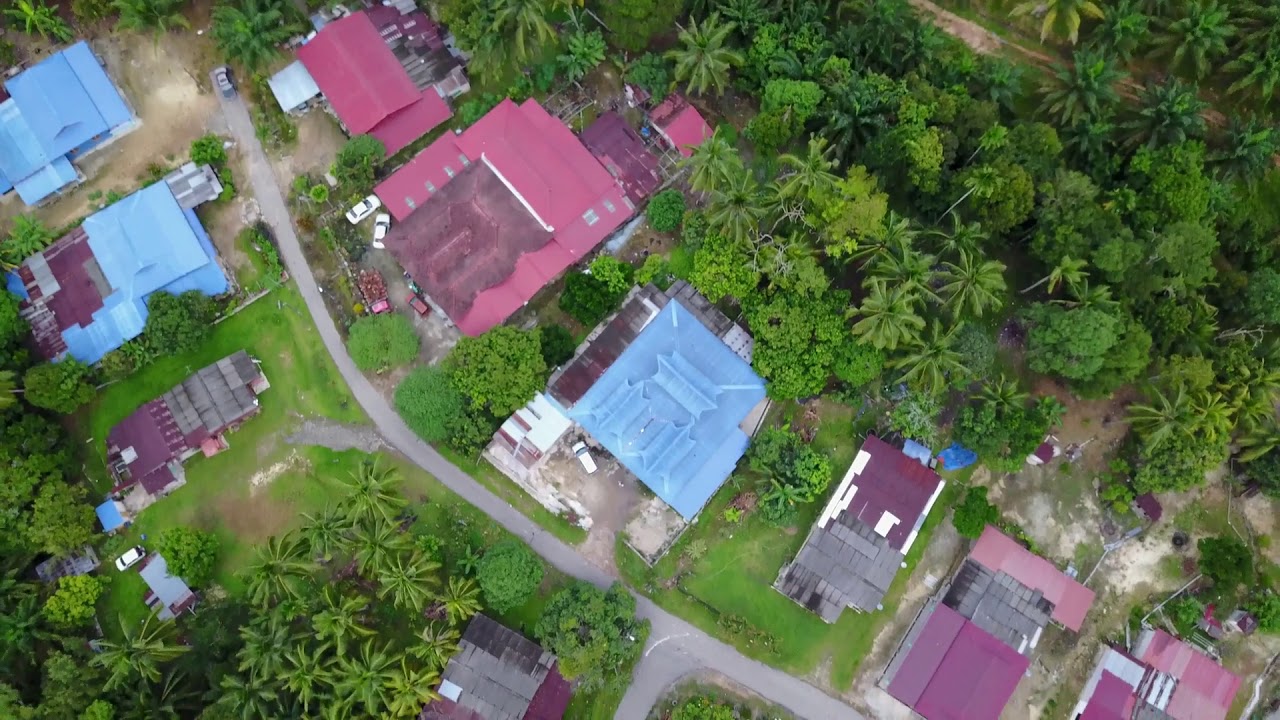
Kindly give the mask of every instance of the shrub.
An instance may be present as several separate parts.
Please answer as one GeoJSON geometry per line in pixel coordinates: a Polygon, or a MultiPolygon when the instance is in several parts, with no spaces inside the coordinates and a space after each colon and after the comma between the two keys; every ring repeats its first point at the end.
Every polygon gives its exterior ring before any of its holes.
{"type": "Polygon", "coordinates": [[[987,500],[988,488],[979,486],[968,488],[961,503],[955,509],[952,520],[959,534],[963,537],[975,539],[979,537],[988,524],[999,524],[1001,517],[999,510],[987,500]]]}
{"type": "Polygon", "coordinates": [[[317,184],[309,188],[308,195],[312,201],[323,204],[328,202],[330,195],[328,186],[324,184],[317,184]]]}
{"type": "Polygon", "coordinates": [[[590,274],[602,283],[620,299],[632,287],[634,275],[634,267],[609,255],[599,255],[590,263],[590,274]]]}
{"type": "Polygon", "coordinates": [[[660,255],[652,254],[647,257],[635,276],[636,284],[642,286],[652,283],[665,291],[670,284],[670,272],[666,258],[660,255]]]}
{"type": "Polygon", "coordinates": [[[686,203],[684,195],[678,190],[673,188],[661,192],[652,198],[647,208],[646,214],[651,227],[658,232],[671,232],[678,229],[686,211],[686,203]]]}
{"type": "Polygon", "coordinates": [[[212,580],[220,543],[214,534],[186,527],[175,527],[161,532],[156,542],[156,549],[164,556],[170,573],[185,580],[190,586],[202,587],[212,580]]]}
{"type": "Polygon", "coordinates": [[[479,561],[477,579],[483,592],[487,606],[495,612],[504,613],[521,606],[535,593],[543,578],[544,568],[541,559],[529,550],[524,544],[514,540],[506,540],[498,543],[488,550],[479,561]]]}
{"type": "Polygon", "coordinates": [[[103,591],[102,582],[96,577],[87,575],[60,577],[57,589],[45,602],[44,613],[51,623],[62,628],[72,629],[88,625],[94,617],[96,603],[103,591]]]}
{"type": "Polygon", "coordinates": [[[941,409],[938,399],[926,393],[911,391],[894,407],[889,418],[890,428],[907,438],[916,440],[927,446],[932,446],[937,434],[936,419],[941,409]]]}
{"type": "Polygon", "coordinates": [[[93,398],[95,389],[91,381],[91,368],[70,356],[57,363],[43,363],[27,370],[23,379],[24,397],[32,405],[68,415],[93,398]]]}
{"type": "Polygon", "coordinates": [[[577,346],[577,342],[570,331],[560,325],[550,325],[540,329],[541,352],[548,368],[554,368],[572,358],[577,346]]]}
{"type": "Polygon", "coordinates": [[[190,150],[191,161],[199,165],[207,164],[217,168],[225,164],[228,158],[222,139],[215,134],[208,134],[192,142],[190,150]]]}
{"type": "Polygon", "coordinates": [[[175,296],[166,292],[155,292],[148,300],[148,313],[143,332],[147,342],[150,346],[167,354],[180,354],[196,349],[208,334],[215,315],[215,309],[212,300],[198,291],[192,290],[175,296]]]}
{"type": "Polygon", "coordinates": [[[592,327],[605,318],[614,308],[618,298],[606,285],[594,276],[574,271],[566,277],[565,289],[559,300],[559,307],[585,326],[592,327]]]}
{"type": "Polygon", "coordinates": [[[1214,580],[1216,586],[1221,586],[1224,591],[1230,592],[1242,584],[1250,582],[1253,576],[1253,558],[1249,548],[1235,537],[1229,536],[1201,538],[1196,545],[1200,553],[1199,566],[1203,573],[1214,580]]]}
{"type": "Polygon", "coordinates": [[[333,167],[333,174],[343,188],[344,192],[355,195],[364,195],[373,185],[377,166],[382,162],[386,152],[385,145],[377,138],[367,134],[351,137],[337,154],[333,167]]]}
{"type": "Polygon", "coordinates": [[[125,352],[119,348],[106,353],[97,365],[97,370],[103,381],[112,382],[121,380],[132,374],[136,368],[133,359],[125,352]]]}
{"type": "Polygon", "coordinates": [[[419,355],[420,341],[410,321],[403,315],[396,313],[360,317],[350,328],[347,345],[353,360],[361,370],[378,372],[409,363],[419,355]]]}
{"type": "Polygon", "coordinates": [[[624,76],[627,82],[647,90],[652,96],[654,102],[661,101],[668,93],[671,83],[671,71],[669,63],[662,55],[655,53],[645,53],[632,62],[628,67],[624,76]]]}
{"type": "Polygon", "coordinates": [[[710,228],[710,224],[703,212],[696,210],[687,210],[682,219],[681,242],[688,248],[691,253],[696,251],[705,240],[710,228]]]}
{"type": "Polygon", "coordinates": [[[408,426],[424,440],[434,443],[450,438],[454,425],[465,414],[467,403],[465,397],[455,389],[445,371],[435,366],[417,367],[396,387],[394,399],[397,410],[408,426]]]}
{"type": "Polygon", "coordinates": [[[837,351],[833,371],[836,377],[842,382],[854,388],[859,388],[868,384],[879,376],[886,362],[882,352],[870,344],[846,342],[837,351]]]}

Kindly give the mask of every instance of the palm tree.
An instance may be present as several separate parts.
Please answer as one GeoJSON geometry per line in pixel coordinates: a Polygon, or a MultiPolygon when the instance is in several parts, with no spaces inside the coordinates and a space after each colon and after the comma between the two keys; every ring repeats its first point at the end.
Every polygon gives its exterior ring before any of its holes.
{"type": "Polygon", "coordinates": [[[264,545],[256,546],[257,561],[248,567],[248,590],[251,601],[260,606],[266,606],[277,600],[299,598],[299,581],[309,576],[315,566],[305,557],[305,547],[293,535],[280,538],[273,536],[264,545]]]}
{"type": "Polygon", "coordinates": [[[722,188],[732,178],[744,172],[743,163],[737,151],[724,136],[720,126],[716,128],[711,136],[692,149],[690,156],[681,161],[681,166],[689,169],[689,185],[696,191],[706,193],[722,188]]]}
{"type": "Polygon", "coordinates": [[[1276,96],[1276,92],[1280,85],[1280,50],[1268,48],[1263,52],[1250,49],[1237,56],[1224,66],[1224,71],[1237,79],[1226,89],[1229,95],[1238,95],[1253,101],[1259,106],[1265,108],[1273,108],[1276,96]]]}
{"type": "Polygon", "coordinates": [[[368,606],[367,600],[359,596],[344,597],[330,586],[327,586],[322,593],[323,605],[321,610],[312,616],[312,626],[317,636],[324,640],[333,642],[338,654],[346,655],[347,640],[359,637],[371,637],[376,634],[374,630],[361,624],[359,618],[368,606]]]}
{"type": "Polygon", "coordinates": [[[403,553],[396,554],[379,575],[378,597],[384,599],[390,595],[396,608],[407,608],[417,613],[425,606],[436,583],[435,572],[440,568],[440,564],[425,558],[419,551],[407,556],[403,553]]]}
{"type": "Polygon", "coordinates": [[[715,88],[717,96],[722,94],[732,68],[743,63],[743,54],[727,46],[727,41],[735,26],[732,22],[721,23],[718,13],[713,13],[700,23],[694,18],[690,18],[688,27],[681,28],[678,38],[681,46],[667,52],[665,56],[675,61],[674,74],[677,81],[686,82],[686,91],[698,95],[704,94],[709,88],[715,88]]]}
{"type": "Polygon", "coordinates": [[[334,688],[339,698],[351,701],[359,702],[363,705],[366,717],[376,717],[387,704],[389,685],[395,679],[397,659],[389,651],[389,647],[375,648],[371,640],[362,644],[358,653],[351,655],[339,655],[337,661],[337,681],[334,688]]]}
{"type": "Polygon", "coordinates": [[[366,577],[372,578],[377,576],[387,569],[397,554],[410,548],[410,543],[407,537],[399,532],[397,527],[382,519],[377,519],[366,523],[358,529],[353,543],[355,560],[360,573],[366,577]]]}
{"type": "Polygon", "coordinates": [[[826,139],[816,135],[811,135],[809,141],[806,155],[802,157],[791,153],[785,153],[779,157],[780,164],[793,170],[781,178],[781,196],[788,199],[806,199],[814,193],[819,193],[829,190],[839,182],[838,176],[831,171],[838,164],[831,158],[832,152],[826,139]]]}
{"type": "Polygon", "coordinates": [[[252,720],[277,717],[275,711],[278,695],[277,685],[254,673],[228,673],[221,678],[220,686],[222,691],[217,702],[232,711],[242,720],[252,720]]]}
{"type": "Polygon", "coordinates": [[[159,620],[154,612],[146,618],[136,631],[121,616],[119,620],[123,637],[119,642],[107,639],[98,641],[98,651],[91,660],[111,673],[105,686],[109,690],[117,688],[127,681],[138,678],[156,683],[161,676],[160,666],[179,657],[191,649],[186,646],[173,644],[174,626],[159,620]]]}
{"type": "Polygon", "coordinates": [[[547,18],[548,8],[545,0],[495,0],[493,7],[493,23],[490,30],[499,38],[514,37],[515,57],[523,62],[532,58],[542,43],[552,40],[555,36],[555,32],[547,18]]]}
{"type": "Polygon", "coordinates": [[[997,123],[988,128],[980,137],[976,148],[965,162],[967,166],[981,153],[990,153],[1005,148],[1009,141],[1009,133],[1008,128],[1001,124],[997,123]]]}
{"type": "Polygon", "coordinates": [[[828,95],[820,107],[818,117],[822,136],[829,139],[837,156],[848,159],[855,149],[865,146],[869,139],[879,133],[885,126],[884,102],[879,92],[868,83],[859,78],[854,78],[828,91],[828,95]]]}
{"type": "Polygon", "coordinates": [[[1172,399],[1158,388],[1151,388],[1152,404],[1134,404],[1129,407],[1128,420],[1133,431],[1143,438],[1148,449],[1153,449],[1178,436],[1191,437],[1195,423],[1193,401],[1180,384],[1172,399]]]}
{"type": "Polygon", "coordinates": [[[1012,379],[1001,373],[995,380],[984,384],[980,392],[980,396],[989,403],[1002,407],[1020,407],[1030,395],[1026,391],[1022,390],[1016,378],[1012,379]]]}
{"type": "Polygon", "coordinates": [[[391,717],[417,717],[425,706],[440,698],[435,688],[439,683],[439,673],[433,669],[415,669],[410,667],[405,658],[401,658],[400,665],[389,680],[387,691],[389,695],[388,712],[391,717]]]}
{"type": "Polygon", "coordinates": [[[1245,120],[1238,117],[1233,117],[1227,130],[1223,148],[1212,153],[1209,160],[1224,180],[1243,183],[1249,187],[1255,186],[1272,166],[1274,156],[1280,152],[1280,133],[1275,128],[1263,125],[1253,118],[1245,120]]]}
{"type": "Polygon", "coordinates": [[[470,579],[455,577],[450,578],[441,600],[450,622],[459,625],[480,611],[480,590],[476,583],[470,579]]]}
{"type": "Polygon", "coordinates": [[[1113,156],[1112,150],[1113,138],[1116,127],[1109,116],[1095,118],[1087,118],[1065,129],[1062,133],[1063,146],[1085,167],[1105,169],[1113,156]]]}
{"type": "Polygon", "coordinates": [[[782,511],[805,502],[805,494],[802,488],[793,484],[780,482],[777,478],[769,478],[769,489],[762,494],[760,499],[767,505],[773,506],[782,511]]]}
{"type": "Polygon", "coordinates": [[[936,258],[932,255],[915,250],[908,246],[886,246],[872,256],[864,267],[870,282],[881,282],[902,288],[918,300],[935,301],[939,299],[932,286],[935,276],[934,269],[936,258]]]}
{"type": "Polygon", "coordinates": [[[1007,111],[1012,111],[1015,105],[1022,97],[1025,71],[1022,66],[999,57],[981,57],[981,74],[986,90],[986,98],[1007,111]]]}
{"type": "Polygon", "coordinates": [[[238,669],[243,672],[262,677],[276,677],[285,665],[285,653],[301,640],[301,636],[291,630],[288,625],[273,614],[265,617],[259,617],[241,628],[240,635],[244,643],[237,654],[238,669]]]}
{"type": "Polygon", "coordinates": [[[1113,298],[1110,288],[1106,285],[1091,285],[1086,277],[1078,283],[1069,285],[1070,299],[1055,300],[1056,303],[1073,308],[1090,308],[1109,313],[1116,311],[1119,307],[1119,302],[1113,298]]]}
{"type": "Polygon", "coordinates": [[[740,242],[750,242],[754,240],[758,230],[759,223],[765,213],[760,188],[753,175],[746,172],[740,172],[729,179],[723,191],[714,193],[707,209],[706,217],[711,228],[725,237],[740,242]]]}
{"type": "Polygon", "coordinates": [[[1109,8],[1099,24],[1091,33],[1088,42],[1089,47],[1116,58],[1121,64],[1127,64],[1132,58],[1137,49],[1145,44],[1150,35],[1150,18],[1134,0],[1121,0],[1113,6],[1109,8]]]}
{"type": "Polygon", "coordinates": [[[1130,145],[1144,144],[1151,148],[1181,143],[1189,139],[1203,138],[1206,124],[1202,113],[1209,105],[1199,99],[1197,89],[1193,86],[1187,86],[1172,78],[1164,84],[1146,86],[1140,98],[1140,108],[1135,119],[1126,125],[1131,134],[1128,141],[1130,145]]]}
{"type": "Polygon", "coordinates": [[[443,668],[451,656],[456,652],[460,638],[458,631],[449,625],[441,623],[428,623],[420,632],[418,640],[410,647],[410,652],[431,667],[443,668]]]}
{"type": "Polygon", "coordinates": [[[1262,422],[1256,424],[1237,437],[1236,444],[1238,451],[1237,460],[1246,463],[1257,459],[1280,447],[1280,426],[1277,422],[1273,412],[1262,422]]]}
{"type": "Polygon", "coordinates": [[[0,411],[4,410],[16,403],[16,395],[18,392],[15,373],[7,370],[0,370],[0,411]]]}
{"type": "Polygon", "coordinates": [[[1017,5],[1010,13],[1014,17],[1043,13],[1040,38],[1043,41],[1051,35],[1066,39],[1072,44],[1077,43],[1082,19],[1088,17],[1095,19],[1104,19],[1103,10],[1092,0],[1028,0],[1017,5]]]}
{"type": "Polygon", "coordinates": [[[943,331],[941,322],[934,320],[927,334],[906,347],[906,354],[890,363],[891,367],[907,369],[901,377],[901,381],[935,395],[945,389],[948,376],[964,374],[965,370],[961,356],[952,346],[952,341],[961,324],[952,324],[950,331],[943,331]]]}
{"type": "Polygon", "coordinates": [[[919,298],[899,284],[890,289],[884,281],[872,282],[869,293],[857,310],[861,318],[851,329],[852,333],[880,349],[895,350],[898,346],[916,342],[926,323],[917,312],[916,305],[919,298]]]}
{"type": "Polygon", "coordinates": [[[396,520],[398,513],[406,503],[399,491],[400,480],[394,469],[380,467],[379,462],[362,462],[355,471],[351,473],[349,481],[345,483],[350,504],[349,511],[352,518],[358,522],[380,519],[389,522],[396,520]]]}
{"type": "Polygon", "coordinates": [[[52,39],[66,43],[72,39],[73,33],[68,24],[59,16],[57,8],[48,6],[41,0],[11,0],[12,6],[4,9],[3,13],[18,24],[27,35],[38,35],[45,41],[52,39]]]}
{"type": "Polygon", "coordinates": [[[960,250],[958,263],[944,262],[943,278],[946,282],[940,292],[957,317],[967,312],[980,318],[987,309],[998,310],[1003,304],[1003,295],[1008,288],[1004,278],[1005,265],[999,261],[987,260],[976,254],[960,250]]]}
{"type": "Polygon", "coordinates": [[[1106,116],[1119,99],[1116,86],[1126,77],[1126,73],[1116,67],[1112,60],[1095,52],[1086,50],[1075,52],[1071,66],[1058,68],[1054,73],[1054,79],[1043,88],[1042,112],[1053,117],[1061,126],[1069,126],[1088,119],[1106,116]]]}
{"type": "Polygon", "coordinates": [[[990,197],[1004,185],[1004,179],[1000,172],[994,167],[989,165],[985,165],[968,172],[962,184],[968,189],[938,218],[938,223],[949,214],[961,203],[972,195],[985,199],[990,197]]]}
{"type": "Polygon", "coordinates": [[[1022,290],[1023,295],[1048,282],[1047,293],[1052,294],[1060,284],[1065,283],[1069,286],[1077,285],[1085,279],[1086,275],[1084,271],[1087,266],[1087,261],[1073,259],[1068,256],[1064,256],[1048,275],[1022,290]]]}
{"type": "Polygon", "coordinates": [[[303,514],[304,524],[301,530],[302,537],[308,544],[312,555],[326,562],[331,561],[335,553],[345,549],[349,543],[349,534],[353,526],[349,514],[333,507],[327,507],[317,515],[303,514]]]}
{"type": "Polygon", "coordinates": [[[976,253],[989,241],[989,236],[979,222],[965,223],[958,215],[952,214],[952,230],[935,229],[927,233],[928,237],[937,238],[935,248],[939,256],[945,256],[958,257],[961,252],[976,253]]]}
{"type": "Polygon", "coordinates": [[[333,667],[335,663],[327,645],[322,643],[309,650],[306,644],[297,645],[285,654],[285,669],[283,675],[285,687],[296,696],[304,711],[309,712],[313,702],[328,700],[327,690],[332,688],[335,677],[333,667]]]}
{"type": "Polygon", "coordinates": [[[189,29],[190,25],[187,19],[180,11],[186,0],[112,0],[112,6],[119,15],[116,28],[140,32],[147,31],[154,32],[156,39],[161,35],[174,29],[189,29]]]}
{"type": "Polygon", "coordinates": [[[223,4],[215,6],[212,10],[210,35],[227,58],[242,65],[250,71],[258,71],[280,55],[277,46],[287,42],[300,28],[286,16],[280,0],[238,0],[239,5],[223,4]]]}
{"type": "Polygon", "coordinates": [[[1168,58],[1175,72],[1188,72],[1193,79],[1199,80],[1207,76],[1219,59],[1227,53],[1228,43],[1235,32],[1227,9],[1214,0],[1191,0],[1182,4],[1182,15],[1166,23],[1154,44],[1159,56],[1168,58]]]}

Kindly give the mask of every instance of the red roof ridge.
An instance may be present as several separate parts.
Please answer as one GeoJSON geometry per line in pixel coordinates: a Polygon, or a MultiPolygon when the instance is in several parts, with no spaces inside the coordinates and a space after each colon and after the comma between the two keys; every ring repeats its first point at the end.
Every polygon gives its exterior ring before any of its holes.
{"type": "Polygon", "coordinates": [[[1095,598],[1095,592],[1068,576],[1047,559],[1035,554],[989,524],[971,551],[969,557],[994,572],[1003,572],[1030,588],[1040,591],[1054,606],[1051,619],[1074,631],[1079,631],[1085,617],[1095,598]]]}

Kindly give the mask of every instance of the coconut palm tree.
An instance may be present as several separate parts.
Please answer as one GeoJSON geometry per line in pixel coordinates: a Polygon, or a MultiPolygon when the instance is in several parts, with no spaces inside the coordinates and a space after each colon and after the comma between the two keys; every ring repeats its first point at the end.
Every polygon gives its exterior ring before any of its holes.
{"type": "Polygon", "coordinates": [[[1236,56],[1224,66],[1224,72],[1235,79],[1227,89],[1227,93],[1252,101],[1262,108],[1274,109],[1277,91],[1280,87],[1280,50],[1268,47],[1264,52],[1250,49],[1236,56]]]}
{"type": "Polygon", "coordinates": [[[138,681],[130,705],[131,716],[139,718],[169,718],[196,717],[207,704],[195,685],[190,682],[184,672],[172,667],[165,673],[159,682],[138,681]]]}
{"type": "Polygon", "coordinates": [[[6,370],[0,370],[0,411],[4,410],[16,403],[18,390],[14,372],[6,370]]]}
{"type": "Polygon", "coordinates": [[[302,29],[290,16],[286,16],[283,0],[238,0],[238,4],[218,4],[212,10],[210,35],[223,53],[229,60],[240,64],[252,72],[262,69],[279,56],[279,47],[302,29]]]}
{"type": "Polygon", "coordinates": [[[397,527],[382,519],[376,519],[360,526],[357,530],[353,543],[355,561],[361,574],[370,578],[376,577],[388,568],[400,552],[408,550],[411,546],[407,536],[399,532],[397,527]]]}
{"type": "Polygon", "coordinates": [[[376,462],[362,462],[345,483],[349,505],[350,516],[358,523],[376,519],[393,522],[406,503],[399,491],[400,480],[394,469],[382,467],[376,462]]]}
{"type": "Polygon", "coordinates": [[[1254,118],[1244,119],[1232,117],[1221,149],[1214,151],[1209,158],[1213,167],[1224,180],[1243,183],[1252,188],[1272,166],[1273,158],[1280,150],[1280,131],[1259,122],[1254,118]]]}
{"type": "Polygon", "coordinates": [[[1132,59],[1135,52],[1146,43],[1150,36],[1151,19],[1135,0],[1121,0],[1108,9],[1100,22],[1090,34],[1087,44],[1090,48],[1117,59],[1121,64],[1126,64],[1132,59]]]}
{"type": "Polygon", "coordinates": [[[932,286],[935,276],[934,268],[936,261],[936,256],[915,250],[909,246],[887,246],[870,258],[864,267],[870,282],[880,282],[902,288],[919,300],[935,301],[939,299],[932,286]]]}
{"type": "Polygon", "coordinates": [[[692,189],[705,193],[713,192],[724,187],[732,178],[745,172],[741,158],[736,149],[729,143],[720,126],[716,128],[712,135],[699,145],[692,148],[690,156],[681,161],[681,165],[689,170],[689,182],[692,189]]]}
{"type": "Polygon", "coordinates": [[[988,128],[979,138],[978,145],[965,162],[967,166],[981,153],[991,153],[1002,149],[1007,146],[1009,139],[1009,129],[1002,124],[996,123],[988,128]]]}
{"type": "Polygon", "coordinates": [[[242,720],[252,720],[277,717],[275,710],[277,705],[278,689],[275,683],[253,673],[228,673],[221,678],[220,686],[222,691],[217,703],[227,708],[242,720]]]}
{"type": "Polygon", "coordinates": [[[387,645],[376,649],[372,641],[364,642],[357,653],[337,656],[335,693],[340,699],[362,703],[365,717],[377,717],[388,703],[390,686],[396,675],[398,660],[387,645]]]}
{"type": "Polygon", "coordinates": [[[1022,390],[1016,378],[1011,379],[1002,372],[995,380],[984,383],[979,395],[987,402],[1002,407],[1020,407],[1027,399],[1029,395],[1026,391],[1022,390]]]}
{"type": "Polygon", "coordinates": [[[239,630],[243,643],[237,654],[238,668],[241,672],[265,678],[276,677],[284,667],[286,653],[301,640],[302,636],[292,631],[287,623],[275,616],[257,617],[239,630]]]}
{"type": "Polygon", "coordinates": [[[1148,449],[1154,449],[1162,444],[1180,436],[1191,437],[1196,424],[1194,403],[1181,384],[1171,398],[1158,388],[1152,388],[1150,392],[1151,404],[1135,404],[1130,406],[1128,412],[1128,420],[1133,431],[1143,438],[1148,449]]]}
{"type": "Polygon", "coordinates": [[[760,186],[751,173],[741,172],[729,179],[724,189],[713,194],[707,209],[706,217],[711,228],[728,239],[740,242],[752,242],[758,232],[759,224],[765,213],[760,186]]]}
{"type": "Polygon", "coordinates": [[[112,6],[119,15],[116,27],[123,30],[130,30],[138,32],[152,31],[157,39],[163,34],[176,29],[190,29],[189,20],[181,13],[181,8],[186,4],[186,0],[112,0],[112,6]]]}
{"type": "Polygon", "coordinates": [[[353,524],[349,514],[330,505],[315,515],[303,513],[304,524],[301,529],[301,536],[307,543],[312,556],[326,562],[331,561],[335,553],[342,551],[349,545],[349,537],[353,524]]]}
{"type": "Polygon", "coordinates": [[[98,652],[92,657],[92,662],[107,669],[110,674],[106,684],[108,690],[118,688],[126,682],[139,678],[153,682],[161,678],[161,666],[189,651],[190,647],[174,644],[174,625],[161,621],[153,612],[135,629],[120,616],[119,620],[123,638],[119,641],[107,639],[98,641],[98,652]]]}
{"type": "Polygon", "coordinates": [[[978,253],[990,238],[979,222],[965,223],[959,215],[951,214],[952,226],[950,230],[938,228],[926,233],[928,237],[936,239],[933,246],[939,256],[952,257],[959,257],[960,253],[978,253]]]}
{"type": "Polygon", "coordinates": [[[917,311],[918,296],[900,285],[896,285],[891,288],[883,281],[876,281],[871,284],[869,293],[857,310],[860,320],[854,324],[851,332],[881,350],[893,350],[900,346],[916,342],[926,323],[917,311]]]}
{"type": "Polygon", "coordinates": [[[480,589],[473,580],[465,578],[459,578],[455,576],[450,578],[446,588],[441,597],[441,601],[451,623],[459,625],[466,621],[480,610],[480,589]]]}
{"type": "Polygon", "coordinates": [[[443,668],[451,656],[456,652],[460,638],[458,631],[449,625],[442,623],[428,623],[420,632],[418,640],[411,646],[410,651],[430,667],[443,668]]]}
{"type": "Polygon", "coordinates": [[[545,0],[495,0],[493,7],[493,23],[490,30],[497,37],[514,39],[515,57],[522,61],[531,59],[542,44],[555,38],[555,32],[547,18],[549,9],[545,0]]]}
{"type": "Polygon", "coordinates": [[[953,324],[949,330],[943,331],[941,322],[934,320],[929,327],[929,331],[914,342],[906,345],[906,354],[890,363],[891,367],[905,369],[900,381],[933,394],[939,394],[945,387],[949,376],[965,373],[965,369],[960,355],[953,347],[952,340],[961,325],[953,324]]]}
{"type": "Polygon", "coordinates": [[[297,645],[285,653],[285,667],[283,673],[284,686],[295,696],[305,712],[309,713],[313,704],[327,700],[335,679],[334,669],[335,661],[327,644],[322,643],[311,648],[304,644],[297,645]]]}
{"type": "Polygon", "coordinates": [[[800,156],[790,153],[785,153],[779,157],[780,163],[792,171],[782,176],[780,184],[780,195],[787,199],[806,199],[813,193],[831,190],[839,181],[839,177],[831,171],[835,168],[837,163],[832,157],[833,153],[826,139],[816,135],[811,135],[809,141],[806,155],[800,156]]]}
{"type": "Polygon", "coordinates": [[[1057,68],[1052,79],[1042,90],[1043,96],[1041,112],[1056,120],[1059,125],[1068,126],[1090,119],[1105,117],[1118,102],[1119,96],[1116,87],[1126,78],[1126,73],[1117,68],[1113,60],[1093,51],[1084,50],[1074,53],[1072,65],[1057,68]]]}
{"type": "Polygon", "coordinates": [[[1085,167],[1105,169],[1115,155],[1112,150],[1116,126],[1109,116],[1095,118],[1088,118],[1064,129],[1061,134],[1064,148],[1085,167]]]}
{"type": "Polygon", "coordinates": [[[1273,411],[1263,422],[1255,424],[1237,437],[1236,444],[1238,451],[1236,459],[1245,463],[1254,461],[1280,447],[1280,426],[1277,422],[1273,411]]]}
{"type": "Polygon", "coordinates": [[[270,537],[266,543],[255,548],[257,559],[247,568],[249,598],[257,605],[266,606],[277,600],[298,598],[300,591],[299,584],[314,570],[314,565],[307,559],[304,545],[293,536],[270,537]]]}
{"type": "Polygon", "coordinates": [[[1012,17],[1019,17],[1043,13],[1041,24],[1040,39],[1043,41],[1052,35],[1059,39],[1065,39],[1072,44],[1077,43],[1082,20],[1086,17],[1099,20],[1104,18],[1104,13],[1101,7],[1092,0],[1028,0],[1018,4],[1011,12],[1012,17]]]}
{"type": "Polygon", "coordinates": [[[1182,72],[1197,80],[1204,78],[1227,52],[1229,43],[1235,33],[1228,9],[1214,0],[1191,0],[1181,5],[1182,13],[1166,23],[1154,41],[1157,56],[1167,58],[1175,72],[1182,72]]]}
{"type": "Polygon", "coordinates": [[[1172,77],[1167,83],[1146,86],[1140,97],[1140,107],[1134,119],[1125,125],[1130,133],[1128,140],[1129,146],[1143,144],[1151,148],[1181,143],[1189,139],[1198,139],[1204,136],[1206,123],[1202,114],[1209,104],[1199,99],[1197,88],[1185,85],[1172,77]]]}
{"type": "Polygon", "coordinates": [[[849,158],[855,150],[864,146],[885,127],[884,102],[878,92],[867,83],[857,79],[852,79],[836,87],[829,89],[828,94],[818,111],[817,121],[821,128],[821,136],[829,139],[836,156],[843,159],[849,158]]]}
{"type": "Polygon", "coordinates": [[[388,714],[394,718],[404,718],[417,717],[425,706],[441,698],[435,689],[440,680],[438,671],[430,668],[420,669],[410,667],[406,659],[402,657],[399,666],[390,679],[387,686],[388,701],[387,706],[388,714]]]}
{"type": "Polygon", "coordinates": [[[677,81],[686,82],[686,92],[702,95],[709,89],[715,89],[717,95],[722,94],[732,68],[742,64],[744,60],[742,54],[728,46],[727,41],[736,26],[732,22],[722,23],[718,14],[714,12],[700,23],[694,17],[690,19],[687,27],[681,28],[678,38],[680,46],[667,52],[666,56],[674,61],[674,74],[677,81]]]}
{"type": "Polygon", "coordinates": [[[1023,295],[1038,287],[1047,283],[1047,293],[1052,294],[1060,284],[1064,283],[1069,287],[1080,284],[1087,276],[1085,272],[1088,263],[1084,260],[1077,260],[1065,255],[1048,275],[1022,290],[1023,295]]]}
{"type": "Polygon", "coordinates": [[[378,575],[379,586],[378,597],[384,599],[389,595],[392,599],[395,607],[411,609],[414,613],[420,612],[426,604],[437,581],[434,573],[440,568],[440,564],[426,558],[420,552],[415,552],[410,555],[405,553],[397,553],[378,575]]]}
{"type": "Polygon", "coordinates": [[[66,43],[73,38],[71,27],[59,16],[57,8],[47,5],[41,0],[10,0],[11,6],[4,9],[3,14],[9,18],[28,35],[38,35],[45,41],[54,40],[66,43]]]}
{"type": "Polygon", "coordinates": [[[943,276],[945,283],[939,292],[957,316],[967,313],[980,318],[986,310],[998,310],[1004,303],[1003,294],[1008,290],[1004,277],[1005,265],[999,261],[983,259],[980,255],[961,250],[957,262],[944,262],[943,276]]]}
{"type": "Polygon", "coordinates": [[[324,641],[333,643],[339,655],[346,655],[348,640],[371,637],[376,634],[374,630],[361,624],[359,619],[369,604],[362,596],[343,596],[331,586],[326,586],[322,594],[322,608],[311,617],[313,630],[324,641]]]}
{"type": "Polygon", "coordinates": [[[994,166],[985,165],[968,172],[963,182],[966,191],[938,218],[938,222],[954,211],[957,206],[973,195],[983,199],[989,198],[1004,186],[1004,176],[994,166]]]}

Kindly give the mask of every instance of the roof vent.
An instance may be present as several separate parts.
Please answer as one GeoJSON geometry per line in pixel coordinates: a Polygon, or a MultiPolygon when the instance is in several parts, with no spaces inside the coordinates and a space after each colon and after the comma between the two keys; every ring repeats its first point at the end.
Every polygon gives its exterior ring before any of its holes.
{"type": "Polygon", "coordinates": [[[439,694],[443,697],[455,702],[460,698],[462,692],[462,688],[449,680],[443,680],[439,689],[439,694]]]}
{"type": "Polygon", "coordinates": [[[137,459],[138,455],[134,447],[132,446],[124,449],[121,453],[121,460],[126,464],[132,463],[137,459]]]}

